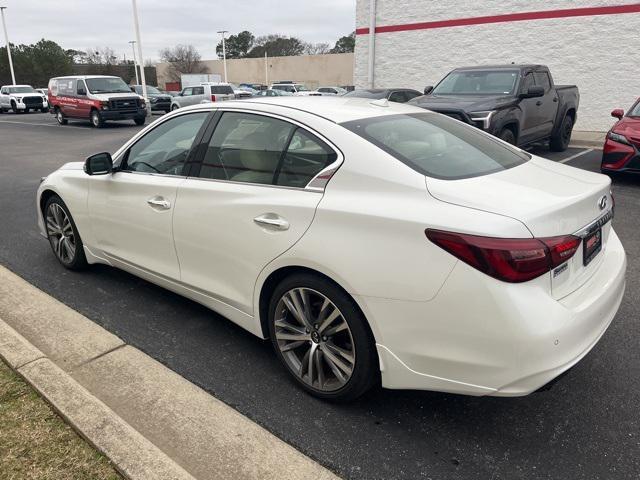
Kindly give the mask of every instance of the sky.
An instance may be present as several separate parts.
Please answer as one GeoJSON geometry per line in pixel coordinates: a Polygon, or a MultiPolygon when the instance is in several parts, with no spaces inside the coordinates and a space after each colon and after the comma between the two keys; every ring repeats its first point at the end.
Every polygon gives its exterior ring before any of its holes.
{"type": "MultiPolygon", "coordinates": [[[[297,37],[307,42],[326,42],[332,46],[339,37],[351,33],[355,28],[355,0],[248,0],[137,0],[144,59],[158,60],[160,49],[178,44],[193,44],[204,59],[215,58],[215,46],[221,40],[217,31],[227,30],[232,34],[248,29],[256,36],[268,34],[280,34],[297,37]]],[[[121,57],[131,58],[131,46],[127,41],[135,39],[131,0],[0,0],[0,6],[9,7],[5,11],[9,39],[12,44],[34,43],[42,38],[55,41],[66,49],[84,50],[96,47],[110,47],[121,57]]],[[[0,44],[4,46],[4,38],[0,36],[0,44]]]]}

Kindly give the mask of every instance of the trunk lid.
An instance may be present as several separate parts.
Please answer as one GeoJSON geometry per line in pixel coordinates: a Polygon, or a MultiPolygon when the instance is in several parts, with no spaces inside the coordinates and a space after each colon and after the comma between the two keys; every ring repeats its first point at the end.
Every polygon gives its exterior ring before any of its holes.
{"type": "MultiPolygon", "coordinates": [[[[574,234],[604,215],[612,208],[613,201],[610,194],[610,180],[607,176],[560,164],[534,156],[530,161],[516,167],[496,173],[467,179],[455,180],[442,180],[430,178],[426,180],[429,193],[441,201],[507,216],[521,221],[535,237],[549,237],[574,234]]],[[[595,229],[602,228],[602,250],[585,266],[583,259],[586,234],[582,231],[583,242],[574,256],[567,262],[551,272],[553,297],[561,298],[578,288],[590,277],[597,268],[603,255],[611,226],[611,221],[595,229]]],[[[491,236],[490,225],[486,236],[491,236]]]]}

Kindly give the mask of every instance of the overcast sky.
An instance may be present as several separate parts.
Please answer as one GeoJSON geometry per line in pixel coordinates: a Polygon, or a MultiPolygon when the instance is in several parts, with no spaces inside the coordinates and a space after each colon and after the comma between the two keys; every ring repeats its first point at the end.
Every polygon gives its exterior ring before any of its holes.
{"type": "MultiPolygon", "coordinates": [[[[194,44],[204,59],[215,58],[215,47],[220,37],[216,31],[227,30],[232,34],[247,29],[257,36],[274,33],[297,37],[308,42],[325,42],[333,45],[338,37],[351,33],[355,28],[355,0],[223,0],[137,0],[144,57],[158,60],[159,49],[179,44],[194,44]]],[[[41,38],[55,41],[66,49],[84,50],[88,48],[110,46],[122,57],[123,52],[130,59],[131,46],[126,42],[135,39],[131,0],[0,0],[0,5],[9,7],[5,12],[10,43],[36,43],[41,38]]],[[[4,46],[4,38],[0,37],[0,43],[4,46]]]]}

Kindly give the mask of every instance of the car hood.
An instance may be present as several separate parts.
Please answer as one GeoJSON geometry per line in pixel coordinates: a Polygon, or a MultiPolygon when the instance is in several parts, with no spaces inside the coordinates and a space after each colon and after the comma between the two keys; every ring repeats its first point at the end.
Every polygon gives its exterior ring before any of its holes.
{"type": "Polygon", "coordinates": [[[84,162],[68,162],[60,167],[59,170],[83,170],[84,166],[84,162]]]}
{"type": "Polygon", "coordinates": [[[492,109],[501,108],[512,104],[515,100],[513,96],[479,96],[463,95],[459,96],[441,95],[426,95],[412,99],[409,103],[423,108],[436,111],[443,110],[462,110],[468,112],[494,110],[492,109]]]}
{"type": "Polygon", "coordinates": [[[436,198],[445,202],[490,212],[514,218],[525,224],[535,237],[544,237],[574,233],[597,218],[602,212],[598,205],[600,198],[610,193],[610,180],[607,176],[560,164],[534,156],[528,162],[513,168],[492,174],[462,180],[441,180],[428,177],[426,181],[429,193],[436,198]]]}
{"type": "Polygon", "coordinates": [[[640,141],[640,117],[624,117],[614,125],[612,129],[613,132],[623,135],[626,137],[636,141],[640,141]]]}
{"type": "Polygon", "coordinates": [[[98,100],[103,101],[107,101],[111,99],[124,98],[136,98],[143,99],[140,95],[132,92],[128,93],[126,91],[122,93],[92,93],[93,97],[98,100]]]}

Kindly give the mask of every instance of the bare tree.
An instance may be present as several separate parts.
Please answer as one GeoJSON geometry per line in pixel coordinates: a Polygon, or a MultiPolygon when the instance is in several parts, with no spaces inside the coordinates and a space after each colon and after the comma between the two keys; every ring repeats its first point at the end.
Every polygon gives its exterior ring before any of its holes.
{"type": "Polygon", "coordinates": [[[172,48],[166,48],[160,51],[160,57],[162,62],[169,63],[168,74],[172,81],[180,81],[181,74],[196,73],[205,73],[208,71],[206,67],[201,61],[201,57],[199,53],[193,45],[177,45],[172,48]]]}
{"type": "Polygon", "coordinates": [[[97,65],[105,65],[105,66],[117,64],[119,60],[115,53],[113,49],[109,47],[94,47],[86,50],[86,55],[84,55],[85,63],[97,65]]]}
{"type": "Polygon", "coordinates": [[[315,55],[326,54],[330,52],[331,48],[329,44],[321,42],[322,43],[305,43],[304,48],[304,54],[309,55],[315,55]]]}

